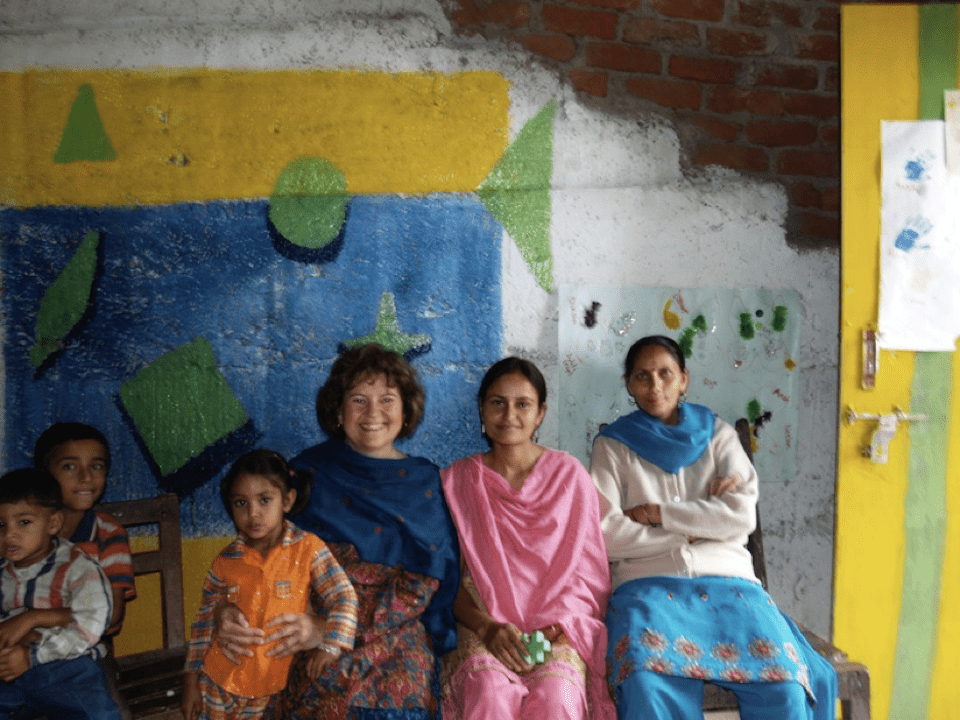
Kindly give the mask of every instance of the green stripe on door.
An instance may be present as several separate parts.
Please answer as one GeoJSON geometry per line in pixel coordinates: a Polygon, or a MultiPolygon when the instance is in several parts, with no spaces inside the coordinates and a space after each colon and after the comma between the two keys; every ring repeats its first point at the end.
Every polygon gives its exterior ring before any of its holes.
{"type": "Polygon", "coordinates": [[[911,390],[911,414],[927,414],[926,421],[909,422],[910,450],[908,486],[905,501],[905,529],[906,541],[902,598],[895,661],[894,681],[889,718],[900,720],[927,720],[932,673],[937,647],[937,630],[946,525],[946,469],[951,399],[952,353],[916,353],[915,369],[911,390]]]}
{"type": "MultiPolygon", "coordinates": [[[[905,499],[905,537],[904,576],[895,660],[894,677],[889,718],[900,720],[927,720],[933,668],[938,645],[937,632],[946,525],[946,466],[949,443],[949,424],[952,383],[952,353],[917,353],[911,391],[911,414],[927,414],[927,421],[909,422],[910,450],[907,493],[905,499]]],[[[957,88],[958,68],[958,5],[922,5],[919,9],[919,120],[940,120],[944,119],[944,90],[957,88]]]]}
{"type": "Polygon", "coordinates": [[[920,87],[919,120],[944,120],[944,90],[957,88],[957,79],[958,5],[950,5],[922,5],[919,9],[919,59],[920,87]]]}

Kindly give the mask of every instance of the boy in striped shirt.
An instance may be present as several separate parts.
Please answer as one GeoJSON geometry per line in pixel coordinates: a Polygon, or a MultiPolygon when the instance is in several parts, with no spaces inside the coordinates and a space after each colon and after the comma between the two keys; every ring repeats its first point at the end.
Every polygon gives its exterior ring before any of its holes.
{"type": "Polygon", "coordinates": [[[0,719],[19,717],[24,709],[66,720],[89,718],[120,720],[119,710],[111,698],[101,666],[95,660],[95,649],[113,611],[109,584],[100,566],[70,542],[56,537],[63,523],[62,498],[59,484],[48,472],[32,468],[8,472],[0,480],[0,661],[0,719]]]}

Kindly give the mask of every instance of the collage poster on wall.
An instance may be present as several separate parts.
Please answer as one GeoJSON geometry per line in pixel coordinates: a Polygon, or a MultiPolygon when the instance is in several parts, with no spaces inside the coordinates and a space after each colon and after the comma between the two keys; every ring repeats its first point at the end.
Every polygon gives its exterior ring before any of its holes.
{"type": "Polygon", "coordinates": [[[732,425],[742,417],[750,423],[755,462],[762,481],[784,481],[796,475],[796,442],[799,413],[797,365],[802,310],[799,294],[793,290],[740,289],[619,288],[607,286],[560,287],[559,347],[560,371],[560,445],[589,467],[590,448],[602,425],[636,409],[625,390],[623,361],[631,344],[645,335],[661,334],[676,340],[684,351],[690,376],[687,400],[705,405],[732,425]]]}

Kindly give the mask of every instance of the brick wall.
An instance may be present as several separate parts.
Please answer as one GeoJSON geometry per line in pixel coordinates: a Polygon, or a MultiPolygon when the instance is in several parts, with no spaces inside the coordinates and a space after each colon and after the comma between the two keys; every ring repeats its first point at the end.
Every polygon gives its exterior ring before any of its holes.
{"type": "Polygon", "coordinates": [[[567,77],[588,104],[640,118],[652,112],[670,117],[679,134],[687,169],[714,163],[784,185],[791,205],[786,225],[788,242],[796,248],[839,248],[839,0],[446,0],[446,13],[459,32],[517,41],[567,77]]]}

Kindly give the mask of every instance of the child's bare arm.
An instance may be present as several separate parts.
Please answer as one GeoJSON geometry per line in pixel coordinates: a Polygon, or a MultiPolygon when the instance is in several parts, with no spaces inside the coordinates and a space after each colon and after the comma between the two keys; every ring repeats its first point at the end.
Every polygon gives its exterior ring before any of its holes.
{"type": "Polygon", "coordinates": [[[199,714],[202,709],[202,698],[199,686],[199,673],[191,671],[185,671],[185,679],[181,707],[185,720],[194,720],[199,714]]]}
{"type": "Polygon", "coordinates": [[[113,610],[107,626],[109,628],[114,628],[121,625],[125,616],[126,592],[125,588],[114,585],[111,585],[113,604],[113,610]]]}
{"type": "Polygon", "coordinates": [[[38,628],[46,628],[70,625],[73,620],[73,614],[70,608],[54,608],[52,609],[30,609],[0,623],[0,648],[6,648],[17,645],[33,631],[38,628]]]}

